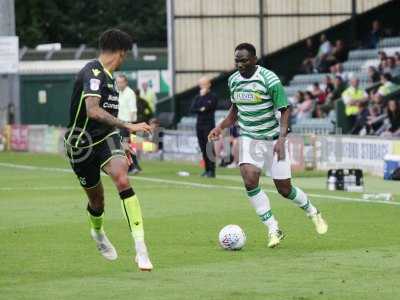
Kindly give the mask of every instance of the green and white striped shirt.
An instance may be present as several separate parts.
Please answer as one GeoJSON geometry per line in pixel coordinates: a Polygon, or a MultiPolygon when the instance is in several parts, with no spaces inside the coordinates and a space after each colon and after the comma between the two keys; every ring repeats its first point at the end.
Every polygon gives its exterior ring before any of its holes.
{"type": "Polygon", "coordinates": [[[229,89],[232,103],[236,105],[238,109],[238,122],[240,129],[240,135],[247,136],[256,139],[273,139],[279,135],[279,123],[275,115],[275,111],[281,108],[288,107],[289,104],[282,85],[275,73],[258,65],[256,71],[251,78],[243,78],[238,71],[231,75],[228,80],[229,89]]]}

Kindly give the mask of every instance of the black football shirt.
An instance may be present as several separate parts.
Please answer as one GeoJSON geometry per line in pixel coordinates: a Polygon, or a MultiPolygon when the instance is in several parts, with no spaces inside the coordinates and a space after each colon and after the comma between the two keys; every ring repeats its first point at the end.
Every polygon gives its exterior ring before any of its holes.
{"type": "Polygon", "coordinates": [[[115,86],[115,81],[111,73],[103,67],[99,60],[94,60],[85,65],[78,74],[74,84],[70,107],[70,121],[68,126],[68,130],[65,136],[66,143],[74,147],[87,147],[101,141],[106,137],[116,132],[116,128],[89,118],[86,111],[85,98],[89,96],[100,97],[100,107],[115,117],[118,115],[118,93],[115,86]]]}

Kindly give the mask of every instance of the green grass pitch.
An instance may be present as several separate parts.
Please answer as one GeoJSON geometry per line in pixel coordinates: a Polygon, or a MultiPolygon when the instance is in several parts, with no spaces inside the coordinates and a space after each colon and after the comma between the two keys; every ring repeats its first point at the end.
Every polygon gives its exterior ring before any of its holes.
{"type": "MultiPolygon", "coordinates": [[[[217,180],[199,178],[199,168],[192,165],[167,162],[143,162],[144,172],[131,180],[140,200],[144,216],[146,237],[155,269],[150,273],[139,273],[133,261],[133,244],[121,212],[118,194],[108,178],[103,177],[106,196],[106,214],[105,229],[120,254],[116,262],[105,261],[97,252],[94,243],[90,238],[85,211],[85,196],[73,174],[65,171],[70,168],[62,156],[4,152],[0,157],[0,299],[222,299],[266,299],[270,300],[351,299],[400,299],[400,191],[398,183],[384,181],[376,177],[366,176],[366,187],[369,192],[391,192],[395,195],[394,204],[361,202],[359,193],[327,192],[323,173],[300,174],[293,182],[312,195],[311,199],[323,213],[330,226],[326,236],[317,236],[311,223],[301,210],[275,193],[268,191],[274,212],[287,236],[278,249],[267,249],[265,231],[248,202],[237,170],[219,170],[217,180]],[[226,224],[239,224],[247,234],[247,244],[242,251],[233,252],[220,250],[217,241],[218,231],[226,224]],[[192,173],[189,177],[176,176],[181,169],[192,173]]],[[[263,177],[263,188],[273,190],[270,179],[263,177]]]]}

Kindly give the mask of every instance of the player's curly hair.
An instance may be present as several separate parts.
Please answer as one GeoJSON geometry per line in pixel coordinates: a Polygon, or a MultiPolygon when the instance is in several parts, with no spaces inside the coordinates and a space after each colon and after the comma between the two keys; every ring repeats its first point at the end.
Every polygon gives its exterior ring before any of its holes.
{"type": "Polygon", "coordinates": [[[123,31],[118,29],[113,28],[107,30],[100,35],[99,42],[99,47],[101,51],[106,51],[115,52],[121,50],[127,51],[131,49],[132,47],[132,42],[133,44],[132,38],[130,35],[123,31]]]}

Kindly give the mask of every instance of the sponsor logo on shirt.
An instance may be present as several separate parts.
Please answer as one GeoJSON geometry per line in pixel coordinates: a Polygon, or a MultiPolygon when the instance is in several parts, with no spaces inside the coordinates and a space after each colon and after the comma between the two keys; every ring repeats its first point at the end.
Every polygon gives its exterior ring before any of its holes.
{"type": "Polygon", "coordinates": [[[90,89],[93,91],[98,91],[100,86],[100,80],[98,79],[93,78],[91,79],[90,80],[90,89]]]}
{"type": "Polygon", "coordinates": [[[238,103],[250,103],[261,102],[262,100],[260,94],[259,94],[255,92],[234,92],[233,95],[233,102],[238,103]]]}

